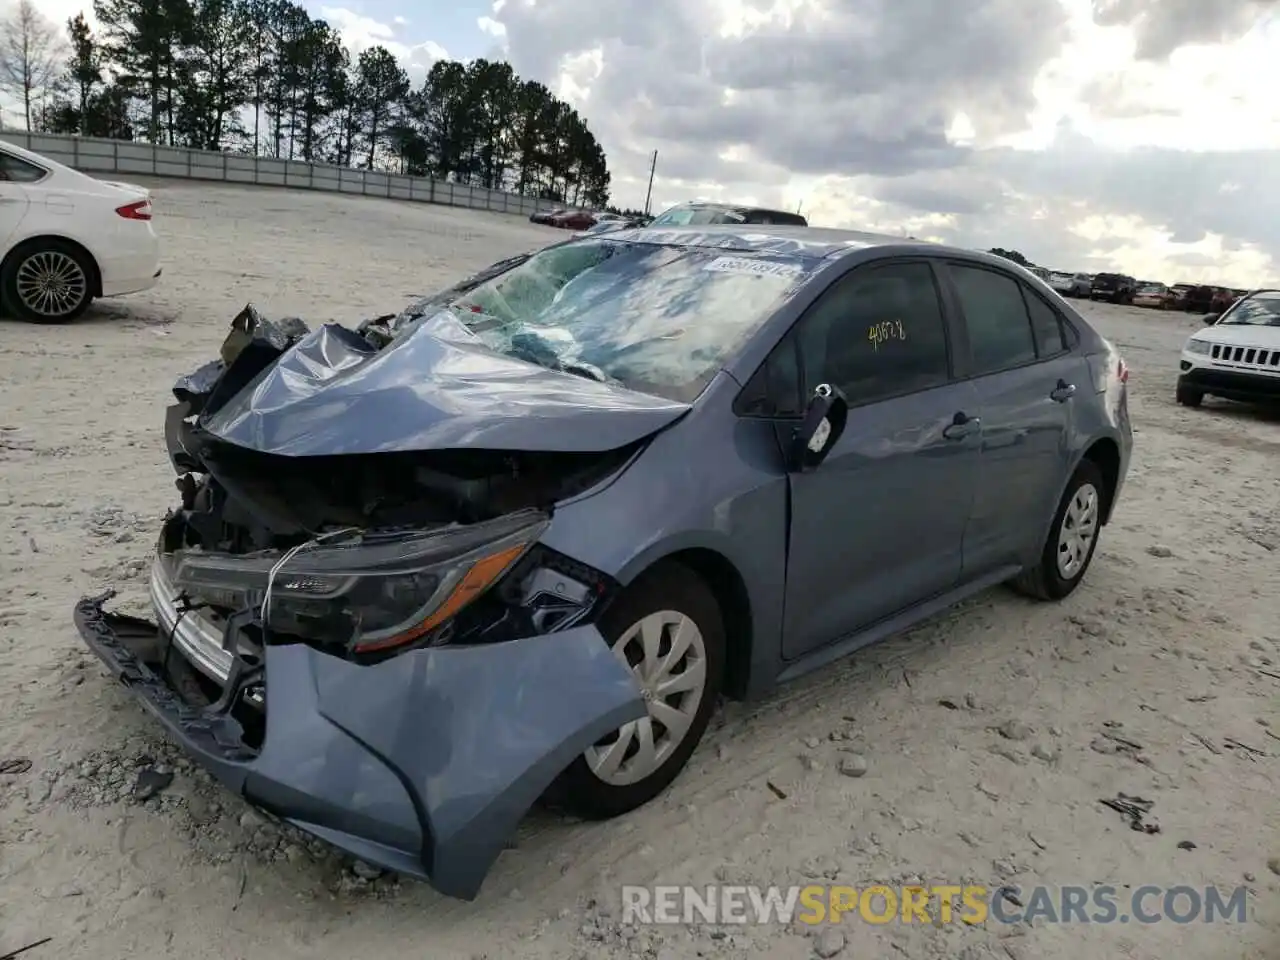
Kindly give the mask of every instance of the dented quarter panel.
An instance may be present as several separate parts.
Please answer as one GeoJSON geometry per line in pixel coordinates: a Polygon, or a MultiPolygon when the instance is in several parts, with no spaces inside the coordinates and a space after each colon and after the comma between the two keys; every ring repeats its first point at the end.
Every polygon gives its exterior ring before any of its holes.
{"type": "Polygon", "coordinates": [[[220,440],[263,453],[297,457],[380,453],[467,447],[520,451],[593,452],[621,448],[665,427],[687,412],[690,406],[541,367],[492,352],[486,348],[441,340],[420,327],[378,352],[344,328],[329,324],[309,334],[200,424],[204,430],[220,440]]]}

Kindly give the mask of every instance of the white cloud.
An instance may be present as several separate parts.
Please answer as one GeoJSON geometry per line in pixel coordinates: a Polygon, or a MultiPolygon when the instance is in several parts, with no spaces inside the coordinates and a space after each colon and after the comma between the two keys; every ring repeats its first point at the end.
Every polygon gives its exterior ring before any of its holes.
{"type": "Polygon", "coordinates": [[[1034,259],[1068,267],[1116,265],[1138,274],[1244,284],[1280,279],[1280,183],[1271,172],[1280,165],[1279,30],[1260,0],[1217,0],[1211,15],[1189,0],[1098,0],[1011,0],[612,0],[502,0],[481,27],[503,41],[517,72],[545,82],[577,103],[609,155],[617,202],[643,204],[652,150],[659,151],[655,207],[699,195],[802,206],[816,224],[857,226],[980,245],[1016,246],[1034,259]]]}
{"type": "Polygon", "coordinates": [[[383,46],[396,57],[409,74],[415,85],[421,82],[434,62],[450,58],[447,50],[434,41],[408,43],[398,37],[398,27],[408,23],[403,17],[395,17],[393,23],[389,24],[355,12],[345,7],[320,7],[319,16],[338,32],[354,57],[364,50],[374,46],[383,46]]]}

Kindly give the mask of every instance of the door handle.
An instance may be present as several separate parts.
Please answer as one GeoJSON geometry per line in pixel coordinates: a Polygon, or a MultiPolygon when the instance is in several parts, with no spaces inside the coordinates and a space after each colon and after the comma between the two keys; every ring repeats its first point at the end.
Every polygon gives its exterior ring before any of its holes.
{"type": "Polygon", "coordinates": [[[1051,399],[1056,402],[1063,403],[1075,395],[1076,387],[1074,384],[1069,384],[1060,378],[1055,388],[1050,394],[1051,399]]]}
{"type": "Polygon", "coordinates": [[[969,417],[962,412],[956,412],[952,422],[943,431],[943,437],[949,440],[959,440],[971,436],[979,431],[981,424],[980,418],[974,417],[969,417]]]}

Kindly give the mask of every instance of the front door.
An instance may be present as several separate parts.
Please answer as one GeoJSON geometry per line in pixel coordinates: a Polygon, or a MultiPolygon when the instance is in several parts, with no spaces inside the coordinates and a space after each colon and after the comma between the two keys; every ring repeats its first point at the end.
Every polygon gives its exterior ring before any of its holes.
{"type": "Polygon", "coordinates": [[[823,381],[841,388],[852,406],[845,432],[824,462],[813,472],[789,476],[791,511],[784,622],[784,656],[794,658],[843,637],[956,584],[962,568],[962,541],[975,483],[981,433],[976,423],[964,423],[977,400],[971,384],[951,382],[948,336],[933,266],[923,259],[866,265],[851,272],[826,291],[793,329],[806,394],[823,381]]]}

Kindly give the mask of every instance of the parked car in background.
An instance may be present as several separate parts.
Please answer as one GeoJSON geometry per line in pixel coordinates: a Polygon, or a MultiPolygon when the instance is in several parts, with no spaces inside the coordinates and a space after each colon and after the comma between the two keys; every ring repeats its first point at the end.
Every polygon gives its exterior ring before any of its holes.
{"type": "Polygon", "coordinates": [[[1133,306],[1161,309],[1170,309],[1174,299],[1168,287],[1161,283],[1148,283],[1139,287],[1132,298],[1133,306]]]}
{"type": "Polygon", "coordinates": [[[646,225],[642,219],[636,218],[612,217],[608,219],[602,219],[590,227],[575,234],[575,238],[587,236],[595,236],[623,229],[631,229],[646,225]]]}
{"type": "Polygon", "coordinates": [[[585,210],[564,210],[547,219],[546,225],[561,229],[584,230],[594,226],[598,221],[598,214],[594,212],[585,210]]]}
{"type": "Polygon", "coordinates": [[[1095,275],[1092,281],[1090,291],[1090,299],[1106,301],[1119,304],[1131,303],[1137,288],[1137,283],[1132,276],[1110,273],[1100,273],[1095,275]]]}
{"type": "Polygon", "coordinates": [[[6,315],[34,323],[68,322],[82,315],[95,298],[120,296],[153,288],[161,275],[159,239],[153,229],[151,191],[133,184],[99,180],[7,142],[0,144],[0,303],[6,315]]]}
{"type": "Polygon", "coordinates": [[[808,226],[807,220],[801,214],[752,206],[703,202],[691,202],[669,208],[651,221],[650,226],[673,226],[727,224],[767,224],[808,226]]]}
{"type": "Polygon", "coordinates": [[[1193,284],[1179,283],[1170,287],[1170,298],[1173,309],[1184,310],[1188,310],[1188,298],[1191,292],[1195,288],[1193,284]]]}
{"type": "Polygon", "coordinates": [[[428,879],[445,894],[472,899],[530,805],[542,794],[588,818],[613,818],[653,800],[680,774],[703,736],[720,696],[755,698],[1004,581],[1039,601],[1060,601],[1080,586],[1123,487],[1132,449],[1125,360],[1076,310],[997,256],[845,230],[750,226],[630,230],[555,244],[496,269],[453,299],[438,296],[355,329],[237,317],[217,359],[177,381],[164,430],[181,500],[160,524],[150,580],[154,623],[103,608],[110,594],[83,598],[73,613],[82,640],[199,764],[248,801],[375,865],[428,879]]]}
{"type": "Polygon", "coordinates": [[[1198,407],[1206,394],[1230,400],[1280,402],[1280,290],[1263,289],[1248,293],[1220,315],[1210,313],[1204,321],[1211,326],[1189,338],[1182,353],[1176,391],[1176,401],[1184,406],[1198,407]]]}
{"type": "Polygon", "coordinates": [[[1080,273],[1052,273],[1048,281],[1049,285],[1058,293],[1067,297],[1086,297],[1090,295],[1092,280],[1091,275],[1080,273]]]}
{"type": "Polygon", "coordinates": [[[1224,313],[1244,294],[1229,288],[1216,287],[1210,303],[1210,313],[1224,313]]]}
{"type": "Polygon", "coordinates": [[[544,225],[548,225],[552,218],[562,215],[568,211],[563,207],[557,207],[552,209],[543,211],[536,211],[530,215],[529,220],[532,223],[544,225]]]}
{"type": "Polygon", "coordinates": [[[1189,290],[1186,296],[1186,308],[1188,312],[1208,313],[1212,311],[1216,289],[1208,285],[1194,285],[1189,290]]]}

